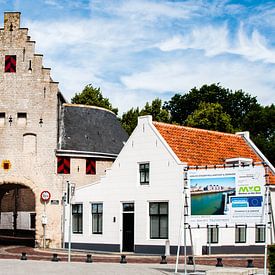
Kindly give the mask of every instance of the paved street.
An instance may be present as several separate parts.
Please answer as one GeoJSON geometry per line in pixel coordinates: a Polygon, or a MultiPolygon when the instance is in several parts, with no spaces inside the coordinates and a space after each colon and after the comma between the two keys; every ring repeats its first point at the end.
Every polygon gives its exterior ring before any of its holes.
{"type": "MultiPolygon", "coordinates": [[[[107,274],[118,275],[138,275],[140,274],[145,275],[170,274],[174,274],[175,266],[174,264],[161,265],[159,264],[130,264],[108,263],[79,263],[73,262],[69,263],[65,262],[59,262],[37,261],[30,260],[24,261],[12,259],[0,259],[0,275],[33,275],[31,274],[39,275],[50,275],[54,274],[63,275],[74,275],[79,274],[83,275],[88,274],[103,275],[107,274]]],[[[201,266],[197,266],[197,270],[203,271],[216,268],[212,266],[203,266],[199,265],[201,266]]],[[[183,267],[181,264],[179,267],[179,273],[183,274],[183,267]]],[[[262,270],[259,270],[258,274],[262,274],[262,270]]]]}

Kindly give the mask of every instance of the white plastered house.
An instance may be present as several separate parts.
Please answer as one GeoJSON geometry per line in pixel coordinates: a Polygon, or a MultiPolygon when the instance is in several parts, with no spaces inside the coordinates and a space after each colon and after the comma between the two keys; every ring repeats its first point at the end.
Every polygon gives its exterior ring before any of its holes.
{"type": "MultiPolygon", "coordinates": [[[[252,143],[247,133],[229,134],[156,122],[152,122],[152,116],[139,117],[137,126],[111,167],[103,178],[95,184],[87,185],[76,189],[75,195],[72,207],[72,248],[105,251],[131,251],[139,253],[163,254],[169,252],[175,255],[179,242],[179,234],[181,225],[185,171],[187,167],[198,166],[225,165],[227,160],[236,162],[249,161],[254,164],[264,162],[269,169],[270,184],[274,182],[274,168],[252,143]]],[[[212,245],[212,253],[241,253],[262,253],[264,244],[261,236],[259,241],[255,240],[256,228],[246,228],[246,236],[245,242],[234,242],[236,228],[223,228],[216,237],[212,245]]],[[[197,255],[206,253],[208,232],[213,229],[203,228],[193,230],[194,251],[197,255]]],[[[69,207],[66,208],[67,218],[65,240],[68,246],[68,217],[69,207]]],[[[188,252],[190,252],[190,240],[188,240],[188,252]]]]}

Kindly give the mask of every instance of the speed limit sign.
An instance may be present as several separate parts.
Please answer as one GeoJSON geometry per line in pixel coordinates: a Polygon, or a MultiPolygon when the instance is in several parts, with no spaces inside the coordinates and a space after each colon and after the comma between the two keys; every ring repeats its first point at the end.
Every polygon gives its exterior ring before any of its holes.
{"type": "Polygon", "coordinates": [[[50,192],[45,190],[46,191],[42,191],[40,196],[42,201],[45,202],[49,201],[51,196],[50,192]]]}

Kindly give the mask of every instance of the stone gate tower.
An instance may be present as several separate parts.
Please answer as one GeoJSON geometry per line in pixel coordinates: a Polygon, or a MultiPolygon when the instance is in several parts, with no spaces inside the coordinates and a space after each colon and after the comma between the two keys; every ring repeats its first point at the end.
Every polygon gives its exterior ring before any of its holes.
{"type": "MultiPolygon", "coordinates": [[[[35,53],[35,43],[28,35],[28,29],[20,27],[20,12],[6,12],[4,16],[4,29],[0,29],[0,160],[1,164],[0,173],[0,182],[6,193],[19,185],[22,194],[26,193],[28,187],[34,194],[35,199],[33,212],[36,212],[36,241],[38,245],[42,243],[43,233],[41,218],[44,211],[44,206],[40,200],[40,193],[44,190],[50,190],[53,197],[60,198],[62,190],[55,174],[55,152],[58,140],[58,118],[62,97],[58,89],[58,83],[51,79],[49,68],[44,68],[42,64],[43,56],[35,53]]],[[[47,205],[45,211],[48,217],[46,237],[51,242],[51,246],[60,246],[60,205],[47,205]]],[[[24,218],[17,215],[17,221],[13,215],[13,222],[17,222],[17,230],[19,225],[19,219],[24,218]]],[[[25,209],[16,209],[19,213],[25,209]]],[[[28,195],[25,200],[29,199],[28,195]]]]}
{"type": "MultiPolygon", "coordinates": [[[[31,235],[37,246],[61,247],[62,241],[63,209],[62,200],[68,180],[78,186],[94,183],[100,180],[119,153],[128,137],[118,121],[115,114],[108,110],[99,107],[68,104],[58,89],[58,83],[52,80],[49,68],[44,68],[42,64],[42,55],[35,53],[35,43],[28,35],[28,29],[20,27],[20,12],[5,12],[4,17],[4,28],[0,30],[0,216],[0,243],[3,235],[11,235],[15,237],[27,237],[31,235]],[[45,190],[50,192],[51,198],[46,205],[41,201],[40,194],[45,190]],[[46,225],[42,225],[42,218],[46,213],[47,219],[46,225]]],[[[83,214],[81,205],[75,205],[77,221],[73,226],[72,233],[81,234],[83,214]]]]}

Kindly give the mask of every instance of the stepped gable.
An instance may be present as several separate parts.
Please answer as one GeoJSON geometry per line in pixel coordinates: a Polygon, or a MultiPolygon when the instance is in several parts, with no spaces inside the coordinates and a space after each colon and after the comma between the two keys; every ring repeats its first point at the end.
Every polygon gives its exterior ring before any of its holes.
{"type": "Polygon", "coordinates": [[[115,114],[108,110],[100,107],[72,104],[63,104],[62,118],[63,122],[62,133],[61,150],[67,150],[91,152],[95,152],[105,154],[117,155],[120,151],[128,138],[127,134],[121,126],[115,114]]]}

